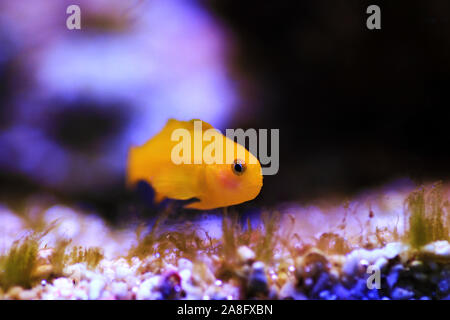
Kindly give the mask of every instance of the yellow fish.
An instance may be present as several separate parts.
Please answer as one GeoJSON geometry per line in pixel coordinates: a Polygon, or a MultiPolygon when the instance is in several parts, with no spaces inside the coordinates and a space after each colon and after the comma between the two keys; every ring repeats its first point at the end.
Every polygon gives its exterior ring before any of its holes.
{"type": "Polygon", "coordinates": [[[258,159],[244,147],[223,135],[209,124],[197,119],[189,121],[181,121],[170,119],[162,130],[143,145],[130,148],[127,167],[127,183],[130,187],[141,180],[150,183],[156,192],[155,201],[159,202],[165,198],[184,200],[195,198],[201,200],[188,204],[186,208],[203,209],[210,209],[238,204],[254,199],[259,193],[262,186],[262,170],[258,159]],[[218,161],[213,162],[207,159],[209,155],[218,161]],[[201,126],[201,131],[197,130],[199,122],[201,126]],[[185,159],[181,164],[178,157],[185,159]],[[199,163],[199,154],[201,158],[199,163]]]}

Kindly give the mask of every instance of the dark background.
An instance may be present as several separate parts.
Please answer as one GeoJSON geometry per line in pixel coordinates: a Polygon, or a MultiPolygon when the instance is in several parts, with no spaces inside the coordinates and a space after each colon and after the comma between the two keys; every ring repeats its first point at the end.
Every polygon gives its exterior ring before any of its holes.
{"type": "MultiPolygon", "coordinates": [[[[285,201],[307,201],[332,194],[347,195],[400,178],[409,178],[416,182],[449,178],[450,150],[449,117],[450,53],[450,1],[361,1],[353,0],[327,1],[319,0],[297,1],[229,1],[203,0],[202,4],[223,24],[231,35],[235,44],[229,63],[229,67],[239,85],[242,100],[234,117],[233,127],[254,128],[280,128],[280,169],[278,175],[265,177],[262,192],[253,204],[260,205],[272,205],[285,201]],[[379,4],[382,14],[382,29],[370,31],[366,27],[366,7],[371,4],[379,4]]],[[[63,196],[85,201],[109,210],[128,197],[120,182],[94,194],[82,192],[63,196]]],[[[25,176],[12,176],[5,172],[1,172],[0,189],[3,196],[12,190],[19,194],[41,189],[38,184],[29,182],[25,176]]],[[[0,100],[3,105],[12,93],[10,80],[1,82],[0,100]]],[[[5,67],[1,76],[7,79],[11,70],[5,67]]]]}
{"type": "Polygon", "coordinates": [[[272,1],[263,3],[259,1],[205,1],[220,18],[228,24],[237,38],[240,49],[233,61],[260,86],[249,95],[248,104],[261,103],[262,115],[250,116],[243,126],[280,128],[281,152],[279,175],[266,177],[260,200],[272,203],[282,200],[309,199],[331,193],[348,194],[398,178],[407,177],[418,183],[436,179],[447,179],[449,175],[449,124],[450,3],[442,1],[272,1]],[[382,30],[366,29],[366,7],[371,4],[378,4],[381,9],[382,30]]]}

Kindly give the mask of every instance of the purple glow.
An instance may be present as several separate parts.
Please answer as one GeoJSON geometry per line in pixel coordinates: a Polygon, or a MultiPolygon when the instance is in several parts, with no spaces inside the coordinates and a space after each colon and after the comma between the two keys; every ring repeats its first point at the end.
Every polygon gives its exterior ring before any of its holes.
{"type": "Polygon", "coordinates": [[[16,2],[2,3],[1,21],[16,39],[25,55],[19,60],[27,71],[26,77],[30,85],[20,97],[15,98],[13,125],[0,133],[0,148],[7,150],[8,157],[0,160],[0,165],[11,171],[20,172],[43,184],[72,190],[107,185],[123,175],[127,153],[130,145],[143,143],[162,128],[167,119],[173,117],[182,120],[200,118],[217,127],[224,127],[232,117],[237,96],[227,71],[226,60],[228,41],[225,33],[209,14],[193,1],[167,0],[145,1],[92,1],[82,0],[77,3],[82,11],[82,30],[70,31],[65,28],[65,9],[70,1],[29,3],[25,5],[16,2]],[[89,154],[72,151],[47,134],[48,128],[55,125],[48,122],[49,115],[85,97],[97,103],[91,108],[106,108],[116,102],[121,102],[127,118],[124,129],[112,140],[105,142],[101,149],[89,154]],[[107,31],[91,24],[99,17],[118,26],[107,31]],[[37,19],[40,14],[46,19],[37,19]]]}

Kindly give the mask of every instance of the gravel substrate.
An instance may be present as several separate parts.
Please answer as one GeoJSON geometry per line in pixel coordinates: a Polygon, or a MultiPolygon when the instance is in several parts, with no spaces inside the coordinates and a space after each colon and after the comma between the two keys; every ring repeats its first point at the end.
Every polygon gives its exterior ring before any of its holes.
{"type": "Polygon", "coordinates": [[[328,256],[315,249],[296,259],[286,270],[276,272],[262,262],[253,260],[254,253],[246,247],[239,248],[239,253],[242,259],[241,270],[242,278],[225,281],[214,277],[216,267],[212,258],[204,257],[201,265],[207,268],[200,271],[197,264],[183,257],[171,262],[152,256],[144,259],[132,258],[130,262],[123,258],[113,260],[103,259],[94,270],[89,270],[84,262],[67,266],[64,270],[64,276],[49,281],[43,280],[33,288],[28,290],[15,286],[0,295],[4,299],[132,299],[240,299],[244,298],[285,299],[393,299],[397,300],[414,299],[450,299],[450,267],[449,263],[435,262],[450,259],[450,246],[448,242],[440,242],[428,245],[425,255],[410,251],[408,247],[400,243],[391,243],[380,249],[371,250],[357,249],[346,255],[336,255],[328,256]],[[367,282],[368,276],[367,267],[372,264],[379,267],[381,271],[381,289],[368,289],[367,282]],[[153,265],[161,266],[159,272],[145,271],[153,265]]]}
{"type": "Polygon", "coordinates": [[[217,214],[215,219],[188,222],[178,219],[178,225],[160,224],[158,234],[144,251],[141,247],[152,232],[136,235],[135,228],[116,228],[108,225],[98,216],[77,211],[66,206],[51,206],[43,210],[28,210],[26,214],[19,215],[4,207],[0,211],[0,253],[5,257],[18,239],[25,239],[42,226],[53,225],[39,237],[37,253],[30,278],[31,288],[24,285],[11,285],[0,288],[1,299],[187,299],[450,299],[450,245],[448,241],[435,241],[415,250],[397,235],[397,229],[380,227],[384,221],[392,221],[381,210],[399,213],[392,208],[402,203],[405,193],[392,195],[385,203],[378,202],[370,206],[370,216],[377,215],[379,220],[363,224],[365,228],[358,228],[359,218],[353,226],[348,212],[354,207],[361,211],[360,207],[349,204],[340,216],[334,211],[335,227],[331,228],[323,222],[327,229],[308,237],[296,224],[300,223],[311,232],[313,218],[320,221],[325,215],[317,207],[300,210],[298,216],[284,215],[276,229],[271,231],[271,223],[252,230],[227,231],[222,224],[222,216],[217,214]],[[67,258],[59,271],[54,259],[62,240],[67,241],[65,252],[73,260],[67,258]],[[89,257],[80,255],[81,248],[98,248],[89,257]],[[374,278],[379,269],[379,289],[374,278]],[[340,227],[343,220],[346,227],[340,227]]]}

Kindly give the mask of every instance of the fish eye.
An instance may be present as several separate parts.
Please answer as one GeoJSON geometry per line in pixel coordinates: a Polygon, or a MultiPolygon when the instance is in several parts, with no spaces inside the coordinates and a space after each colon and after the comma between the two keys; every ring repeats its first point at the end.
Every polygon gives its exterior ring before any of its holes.
{"type": "Polygon", "coordinates": [[[232,167],[232,169],[233,173],[237,175],[241,175],[245,172],[246,168],[246,165],[244,161],[239,159],[237,159],[233,162],[232,167]]]}

